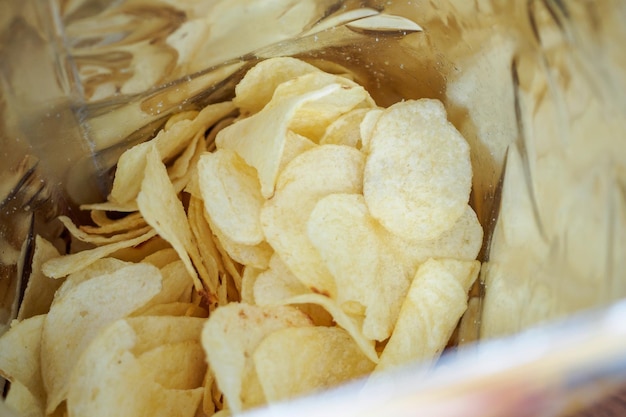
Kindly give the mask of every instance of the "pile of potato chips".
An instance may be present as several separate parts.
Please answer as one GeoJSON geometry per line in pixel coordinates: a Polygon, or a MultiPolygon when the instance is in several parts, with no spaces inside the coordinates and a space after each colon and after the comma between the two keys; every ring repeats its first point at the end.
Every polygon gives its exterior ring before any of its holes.
{"type": "Polygon", "coordinates": [[[450,123],[441,102],[425,99],[400,102],[386,109],[378,107],[366,90],[345,74],[330,74],[295,58],[276,58],[260,62],[238,83],[233,100],[174,115],[154,138],[130,149],[121,156],[108,201],[83,207],[91,213],[92,225],[76,225],[67,217],[60,218],[72,237],[70,254],[61,256],[52,243],[36,238],[31,275],[17,321],[0,339],[0,374],[11,382],[6,402],[27,416],[171,416],[203,416],[235,414],[250,408],[299,396],[415,361],[432,362],[440,355],[467,306],[467,294],[478,273],[483,231],[469,203],[472,174],[468,144],[450,123]]]}

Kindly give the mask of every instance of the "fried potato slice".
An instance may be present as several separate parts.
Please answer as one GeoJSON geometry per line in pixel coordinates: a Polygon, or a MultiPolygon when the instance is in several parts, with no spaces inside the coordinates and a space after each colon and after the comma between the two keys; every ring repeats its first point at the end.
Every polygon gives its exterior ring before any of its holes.
{"type": "Polygon", "coordinates": [[[395,328],[381,355],[376,372],[415,362],[431,363],[439,357],[467,306],[468,290],[477,277],[480,267],[479,261],[462,261],[450,259],[430,260],[420,266],[402,306],[395,328]]]}
{"type": "Polygon", "coordinates": [[[282,401],[329,388],[366,375],[374,369],[375,364],[366,357],[346,331],[337,327],[293,327],[280,330],[270,334],[262,341],[253,353],[254,365],[266,399],[270,403],[282,401]]]}
{"type": "Polygon", "coordinates": [[[34,251],[31,264],[31,270],[23,298],[18,311],[17,319],[21,320],[38,315],[47,313],[53,300],[54,294],[63,282],[63,279],[51,279],[42,272],[42,264],[50,259],[60,257],[59,253],[52,243],[38,235],[35,238],[34,251]]]}
{"type": "Polygon", "coordinates": [[[81,356],[78,364],[70,379],[69,384],[67,404],[69,415],[80,417],[111,416],[129,417],[139,415],[193,417],[203,396],[203,388],[187,389],[167,389],[154,380],[147,377],[153,375],[132,352],[137,340],[137,336],[133,328],[124,320],[117,320],[102,331],[81,356]]]}
{"type": "Polygon", "coordinates": [[[202,267],[199,252],[194,240],[184,208],[171,183],[156,147],[152,147],[146,156],[145,173],[141,185],[141,190],[137,197],[137,203],[141,212],[147,223],[155,229],[161,237],[170,243],[184,263],[196,289],[201,292],[205,290],[198,276],[197,268],[202,267]]]}
{"type": "Polygon", "coordinates": [[[410,240],[423,240],[434,239],[452,227],[462,215],[468,203],[472,182],[472,170],[468,143],[447,119],[443,105],[437,100],[424,99],[404,101],[385,109],[376,122],[369,146],[369,152],[364,172],[363,194],[372,216],[391,232],[410,240]]]}
{"type": "Polygon", "coordinates": [[[235,151],[228,149],[219,149],[212,153],[204,153],[198,163],[198,181],[206,213],[213,224],[230,240],[236,243],[247,245],[255,245],[260,243],[265,239],[260,222],[260,213],[264,200],[256,170],[248,165],[235,151]]]}
{"type": "Polygon", "coordinates": [[[270,306],[262,307],[238,303],[231,303],[216,310],[209,318],[202,332],[202,344],[205,350],[209,364],[216,377],[218,385],[223,393],[229,408],[236,413],[251,405],[256,405],[257,396],[260,386],[243,386],[254,378],[254,366],[251,356],[258,345],[267,335],[277,330],[289,327],[311,326],[311,322],[308,317],[296,308],[289,306],[270,306]]]}
{"type": "Polygon", "coordinates": [[[14,321],[9,330],[0,337],[0,375],[13,384],[20,384],[41,407],[45,407],[46,397],[41,373],[40,346],[45,315],[38,315],[19,321],[14,321]]]}
{"type": "Polygon", "coordinates": [[[194,138],[197,132],[204,131],[233,111],[235,107],[232,102],[225,102],[207,106],[192,120],[181,119],[166,130],[161,130],[153,140],[136,145],[125,152],[119,158],[109,200],[124,206],[132,203],[139,193],[146,166],[146,158],[152,147],[156,147],[161,158],[165,161],[181,152],[194,138]]]}
{"type": "Polygon", "coordinates": [[[362,189],[362,177],[364,158],[362,153],[351,147],[339,145],[321,145],[299,155],[289,163],[279,177],[275,196],[266,202],[261,212],[261,220],[266,239],[297,278],[312,291],[333,296],[337,295],[334,279],[324,264],[318,252],[309,240],[306,230],[309,215],[319,200],[327,195],[335,193],[360,193],[362,189]]]}
{"type": "Polygon", "coordinates": [[[383,341],[390,336],[400,310],[400,306],[409,287],[410,282],[403,269],[398,263],[391,249],[385,240],[385,230],[370,216],[362,194],[332,194],[320,200],[311,213],[307,225],[307,235],[335,279],[337,291],[336,299],[339,305],[364,310],[363,335],[369,339],[383,341]]]}
{"type": "Polygon", "coordinates": [[[235,97],[233,101],[243,115],[247,116],[259,112],[266,104],[270,102],[276,88],[282,83],[304,74],[321,71],[318,68],[299,59],[288,57],[278,57],[262,61],[249,70],[243,78],[237,85],[235,89],[235,97]]]}
{"type": "Polygon", "coordinates": [[[96,336],[99,330],[116,320],[124,317],[143,306],[161,290],[161,274],[157,268],[148,264],[136,264],[127,266],[109,274],[101,275],[82,282],[66,292],[62,298],[54,301],[43,325],[41,347],[41,368],[44,385],[48,394],[46,412],[51,414],[67,396],[70,376],[81,354],[96,336]]]}

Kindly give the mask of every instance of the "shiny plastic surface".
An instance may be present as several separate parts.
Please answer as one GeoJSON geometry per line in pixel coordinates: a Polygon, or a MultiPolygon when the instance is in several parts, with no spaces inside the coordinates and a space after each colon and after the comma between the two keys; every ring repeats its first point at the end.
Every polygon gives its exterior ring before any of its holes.
{"type": "MultiPolygon", "coordinates": [[[[625,3],[618,0],[440,1],[337,1],[325,0],[256,2],[252,1],[165,1],[31,0],[0,3],[0,138],[2,142],[0,182],[0,301],[0,322],[5,323],[13,316],[28,269],[29,245],[35,232],[53,237],[59,230],[48,221],[63,211],[77,218],[76,204],[96,200],[106,193],[114,163],[122,150],[149,137],[172,112],[227,98],[244,70],[261,58],[290,54],[354,75],[382,106],[407,98],[432,97],[443,100],[451,119],[471,144],[474,171],[472,203],[487,233],[481,257],[483,264],[480,283],[471,292],[470,308],[460,324],[456,343],[478,342],[465,353],[480,349],[484,340],[502,337],[588,309],[604,307],[626,297],[626,58],[625,3]],[[350,23],[375,12],[402,17],[394,27],[361,27],[350,23]]],[[[597,336],[600,343],[623,343],[625,335],[611,327],[617,340],[597,336]]],[[[622,308],[598,313],[594,317],[624,317],[622,308]]],[[[610,355],[617,361],[626,356],[619,348],[610,355]]],[[[567,407],[562,407],[540,415],[561,415],[567,407]]],[[[504,364],[508,347],[498,343],[504,364]]],[[[546,385],[562,386],[558,377],[546,385]]],[[[580,332],[590,332],[593,326],[580,326],[580,332]]],[[[550,334],[540,333],[547,346],[550,334]]],[[[576,366],[573,360],[560,371],[576,366]]],[[[588,364],[600,359],[590,354],[588,364]]],[[[488,361],[480,354],[472,359],[488,361]]]]}

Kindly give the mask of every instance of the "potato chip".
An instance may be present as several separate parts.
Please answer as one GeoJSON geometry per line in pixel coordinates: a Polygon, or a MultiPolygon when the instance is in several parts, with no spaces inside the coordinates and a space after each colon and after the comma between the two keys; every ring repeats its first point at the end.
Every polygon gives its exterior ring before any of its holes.
{"type": "Polygon", "coordinates": [[[270,260],[269,267],[267,270],[258,272],[253,288],[253,298],[257,305],[270,305],[279,303],[283,300],[299,295],[311,293],[310,289],[301,282],[297,278],[285,264],[278,254],[274,254],[270,260]]]}
{"type": "Polygon", "coordinates": [[[18,322],[14,321],[9,330],[0,337],[0,376],[6,378],[9,382],[21,384],[40,405],[45,406],[46,396],[41,375],[40,346],[45,315],[38,315],[18,322]]]}
{"type": "Polygon", "coordinates": [[[346,330],[355,341],[361,350],[368,359],[374,363],[378,363],[378,355],[375,349],[375,343],[371,340],[366,338],[362,333],[363,317],[358,315],[349,315],[339,306],[335,300],[320,294],[302,294],[304,295],[295,296],[281,301],[281,304],[289,305],[315,304],[324,308],[332,317],[336,324],[346,330]]]}
{"type": "Polygon", "coordinates": [[[221,256],[214,242],[214,236],[205,217],[205,211],[202,200],[198,197],[192,195],[189,200],[187,214],[190,227],[199,252],[200,260],[204,266],[199,272],[207,274],[202,278],[212,292],[218,293],[219,281],[219,276],[224,273],[225,268],[221,260],[221,256]]]}
{"type": "Polygon", "coordinates": [[[339,117],[357,107],[374,107],[375,103],[364,88],[351,80],[343,77],[322,72],[315,72],[300,76],[282,84],[277,87],[272,100],[277,102],[314,91],[321,91],[327,89],[331,92],[312,100],[308,100],[301,105],[294,114],[289,123],[289,129],[318,143],[329,125],[339,117]]]}
{"type": "Polygon", "coordinates": [[[181,120],[166,130],[162,130],[153,140],[137,145],[123,153],[118,160],[115,176],[109,200],[122,205],[131,203],[139,193],[146,166],[146,158],[152,147],[156,147],[161,158],[165,161],[176,155],[186,147],[199,131],[203,131],[233,111],[235,106],[230,102],[224,102],[205,107],[194,120],[181,120]]]}
{"type": "Polygon", "coordinates": [[[51,278],[60,278],[80,270],[90,265],[100,259],[108,256],[122,249],[136,246],[142,244],[156,236],[156,231],[152,230],[143,235],[130,239],[101,246],[88,250],[84,250],[80,252],[51,259],[45,262],[42,266],[42,272],[47,276],[51,278]]]}
{"type": "Polygon", "coordinates": [[[359,194],[332,194],[320,200],[311,213],[307,225],[308,237],[335,279],[337,291],[336,300],[341,307],[344,303],[357,304],[363,308],[365,316],[362,330],[365,337],[382,342],[390,336],[400,310],[400,306],[409,286],[409,280],[386,243],[384,230],[369,214],[363,196],[359,194]]]}
{"type": "MultiPolygon", "coordinates": [[[[339,94],[339,98],[344,96],[340,93],[343,88],[340,84],[332,84],[320,89],[306,92],[275,101],[271,101],[263,110],[224,129],[217,135],[216,142],[218,148],[227,148],[236,151],[248,164],[256,169],[261,186],[261,192],[264,198],[269,198],[273,195],[275,185],[285,146],[287,132],[292,121],[298,111],[308,105],[308,110],[312,111],[316,108],[325,106],[339,94]]],[[[351,92],[347,92],[351,96],[351,92]]]]}
{"type": "Polygon", "coordinates": [[[333,144],[350,146],[361,150],[361,138],[360,125],[363,119],[373,109],[365,108],[358,108],[344,114],[331,123],[326,129],[326,130],[319,142],[321,144],[333,144]]]}
{"type": "Polygon", "coordinates": [[[137,356],[163,345],[191,341],[200,342],[201,333],[206,320],[203,318],[191,317],[159,316],[138,316],[123,319],[132,328],[135,335],[135,340],[131,352],[133,355],[137,356]]]}
{"type": "Polygon", "coordinates": [[[313,291],[332,296],[336,294],[335,280],[323,263],[318,252],[311,243],[306,233],[308,217],[318,200],[332,193],[360,193],[362,188],[362,173],[364,161],[364,155],[354,148],[338,145],[320,145],[294,158],[285,168],[278,179],[275,197],[266,202],[261,213],[261,220],[266,239],[297,278],[313,291]]]}
{"type": "Polygon", "coordinates": [[[61,299],[54,301],[43,325],[41,348],[42,377],[48,394],[46,412],[51,414],[66,397],[70,375],[80,355],[101,329],[110,323],[131,313],[141,307],[161,290],[161,274],[157,268],[148,264],[137,264],[127,266],[112,273],[94,277],[77,285],[66,293],[61,299]]]}
{"type": "Polygon", "coordinates": [[[443,105],[437,100],[422,99],[417,101],[410,100],[394,104],[383,112],[377,122],[372,136],[364,172],[363,194],[372,216],[391,232],[410,240],[423,240],[434,239],[453,226],[463,213],[468,203],[471,188],[472,170],[467,142],[447,119],[443,105]]]}
{"type": "Polygon", "coordinates": [[[396,256],[405,267],[410,276],[414,276],[420,264],[431,258],[452,258],[462,260],[475,260],[483,244],[483,230],[473,209],[468,205],[462,216],[457,221],[454,226],[433,240],[417,241],[412,241],[390,234],[388,236],[390,243],[396,256]]]}
{"type": "Polygon", "coordinates": [[[24,385],[17,381],[13,381],[10,385],[8,392],[2,402],[13,411],[17,412],[17,415],[13,414],[6,414],[4,409],[0,406],[0,414],[4,417],[42,417],[46,416],[44,409],[45,403],[36,398],[24,385]]]}
{"type": "Polygon", "coordinates": [[[169,242],[157,234],[145,242],[135,246],[124,247],[112,253],[110,256],[123,261],[134,263],[141,262],[147,256],[155,252],[165,249],[172,248],[169,242]]]}
{"type": "Polygon", "coordinates": [[[41,270],[43,263],[50,259],[61,256],[52,243],[37,235],[35,238],[34,251],[31,263],[31,272],[28,278],[27,285],[18,312],[17,319],[21,320],[38,315],[47,313],[51,304],[55,292],[64,281],[57,279],[52,279],[44,275],[41,270]]]}
{"type": "Polygon", "coordinates": [[[284,82],[304,74],[314,72],[319,72],[319,69],[301,60],[290,57],[278,57],[262,61],[249,70],[243,78],[237,85],[235,89],[235,97],[233,101],[243,115],[247,116],[259,112],[271,99],[277,86],[284,82]]]}
{"type": "Polygon", "coordinates": [[[199,341],[186,340],[181,342],[164,344],[141,354],[137,358],[138,363],[143,369],[143,378],[150,381],[154,381],[163,387],[168,389],[187,390],[201,387],[207,370],[204,351],[199,341]]]}
{"type": "Polygon", "coordinates": [[[177,252],[179,256],[184,263],[196,289],[200,292],[204,290],[196,269],[202,267],[198,250],[194,243],[192,233],[182,203],[178,198],[169,179],[156,147],[152,147],[147,156],[147,161],[145,165],[146,170],[137,199],[137,203],[144,218],[159,234],[164,239],[168,241],[177,252]],[[193,258],[197,260],[194,268],[193,258]]]}
{"type": "Polygon", "coordinates": [[[172,248],[167,248],[156,251],[145,257],[141,262],[152,264],[158,268],[162,268],[171,263],[176,261],[180,259],[177,252],[172,248]]]}
{"type": "MultiPolygon", "coordinates": [[[[295,276],[284,263],[277,254],[274,254],[270,261],[269,268],[264,271],[260,271],[253,284],[252,293],[252,298],[257,305],[264,305],[281,304],[284,300],[301,295],[308,294],[312,292],[301,282],[295,276]]],[[[316,304],[298,304],[297,307],[310,317],[315,325],[328,326],[332,325],[333,320],[332,317],[323,307],[316,304]]]]}
{"type": "Polygon", "coordinates": [[[136,229],[146,225],[145,221],[139,212],[130,213],[119,219],[114,220],[107,217],[106,211],[96,210],[91,210],[91,218],[97,226],[81,225],[80,229],[86,233],[91,234],[112,234],[124,231],[136,229]]]}
{"type": "Polygon", "coordinates": [[[137,336],[131,326],[125,320],[118,320],[103,330],[84,352],[70,378],[67,400],[68,414],[77,417],[90,416],[131,416],[144,415],[169,417],[173,415],[193,417],[202,399],[203,389],[167,389],[154,380],[145,377],[149,374],[132,352],[137,336]]]}
{"type": "Polygon", "coordinates": [[[57,301],[64,297],[67,292],[81,283],[90,279],[103,275],[113,273],[126,266],[132,265],[130,264],[132,263],[109,257],[105,257],[97,260],[91,264],[84,268],[67,276],[65,280],[54,295],[54,301],[57,301]]]}
{"type": "Polygon", "coordinates": [[[195,110],[189,110],[178,113],[174,114],[168,118],[162,130],[168,130],[175,124],[180,121],[185,120],[193,120],[198,116],[199,112],[195,110]]]}
{"type": "Polygon", "coordinates": [[[209,312],[203,308],[191,302],[178,302],[174,302],[161,304],[157,304],[143,308],[133,313],[130,317],[143,316],[170,316],[193,317],[208,318],[209,312]]]}
{"type": "Polygon", "coordinates": [[[445,347],[460,318],[467,307],[468,291],[477,276],[480,266],[479,261],[463,261],[448,259],[435,260],[431,259],[420,266],[402,306],[395,328],[381,355],[379,364],[376,369],[377,372],[413,362],[420,361],[428,364],[437,358],[445,347]]]}
{"type": "Polygon", "coordinates": [[[145,234],[151,230],[150,226],[146,226],[139,228],[126,231],[108,236],[104,236],[101,234],[90,234],[78,227],[66,216],[59,216],[58,218],[65,227],[74,237],[83,242],[92,243],[96,245],[101,245],[123,241],[129,240],[145,234]]]}
{"type": "Polygon", "coordinates": [[[282,157],[279,166],[278,173],[280,174],[291,160],[302,153],[317,146],[314,142],[309,139],[288,129],[282,157]]]}
{"type": "Polygon", "coordinates": [[[232,303],[215,310],[206,323],[202,333],[202,344],[205,350],[210,367],[214,372],[219,386],[223,393],[229,408],[235,413],[240,412],[248,405],[243,401],[246,394],[242,388],[244,383],[254,369],[251,356],[258,344],[269,334],[277,330],[289,327],[311,326],[311,323],[307,316],[295,308],[288,306],[261,307],[237,303],[232,303]]]}
{"type": "Polygon", "coordinates": [[[266,336],[253,353],[254,365],[263,389],[265,397],[269,403],[282,401],[324,389],[364,376],[374,369],[375,364],[366,357],[345,330],[335,327],[293,327],[276,331],[266,336]]]}
{"type": "Polygon", "coordinates": [[[157,305],[180,301],[190,302],[190,291],[193,285],[185,266],[181,260],[177,260],[160,269],[162,278],[162,288],[141,310],[157,305]]]}
{"type": "Polygon", "coordinates": [[[204,132],[200,130],[185,149],[167,169],[168,174],[176,190],[179,191],[183,190],[189,181],[191,176],[195,171],[197,162],[201,154],[203,154],[206,150],[206,145],[204,141],[204,132]]]}
{"type": "MultiPolygon", "coordinates": [[[[255,304],[254,291],[255,284],[259,275],[264,270],[249,266],[246,266],[243,271],[242,278],[241,290],[240,299],[242,303],[251,304],[255,304]]],[[[272,258],[275,256],[273,254],[272,258]]],[[[271,266],[271,259],[270,264],[271,266]]]]}
{"type": "Polygon", "coordinates": [[[264,239],[262,228],[260,222],[260,211],[265,199],[261,194],[259,180],[255,169],[246,164],[244,160],[235,152],[229,149],[219,149],[212,153],[204,153],[198,163],[198,174],[200,190],[208,217],[213,225],[230,240],[238,244],[253,245],[261,243],[264,239]]]}
{"type": "Polygon", "coordinates": [[[378,120],[383,113],[383,109],[377,108],[369,109],[369,110],[365,115],[362,120],[359,127],[359,131],[361,139],[361,150],[364,152],[369,153],[369,148],[372,136],[374,132],[374,128],[378,120]]]}

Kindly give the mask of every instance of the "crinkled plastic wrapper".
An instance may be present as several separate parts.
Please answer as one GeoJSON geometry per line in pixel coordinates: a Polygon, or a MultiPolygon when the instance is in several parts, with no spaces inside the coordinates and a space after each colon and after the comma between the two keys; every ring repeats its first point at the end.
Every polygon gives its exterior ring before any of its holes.
{"type": "Polygon", "coordinates": [[[125,149],[150,137],[175,112],[232,97],[234,86],[248,68],[264,58],[293,55],[337,73],[348,72],[369,90],[379,106],[387,106],[404,99],[437,98],[444,103],[450,119],[471,145],[474,176],[471,203],[485,231],[480,278],[470,293],[469,307],[459,325],[447,352],[427,376],[418,363],[364,387],[353,383],[318,395],[256,411],[250,415],[430,415],[453,416],[571,415],[593,405],[607,415],[622,415],[626,408],[619,396],[626,361],[626,229],[626,53],[624,49],[626,4],[618,0],[440,1],[219,0],[160,1],[32,0],[0,4],[0,139],[0,325],[5,330],[15,314],[28,277],[32,245],[37,233],[53,240],[62,232],[53,218],[64,213],[79,222],[78,204],[97,201],[107,194],[117,158],[125,149]]]}

